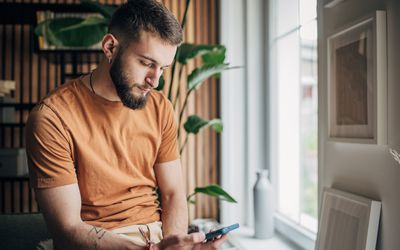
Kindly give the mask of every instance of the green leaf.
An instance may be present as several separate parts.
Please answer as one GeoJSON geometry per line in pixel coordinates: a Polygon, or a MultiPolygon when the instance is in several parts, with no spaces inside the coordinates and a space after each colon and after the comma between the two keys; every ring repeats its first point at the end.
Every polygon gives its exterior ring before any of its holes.
{"type": "Polygon", "coordinates": [[[93,45],[99,42],[106,33],[107,29],[107,26],[104,18],[92,16],[85,19],[77,17],[73,17],[57,18],[51,20],[46,24],[46,38],[49,44],[64,46],[79,47],[88,47],[93,45]]]}
{"type": "Polygon", "coordinates": [[[229,67],[229,66],[228,62],[223,64],[205,64],[198,68],[194,69],[188,77],[188,92],[190,92],[200,87],[202,82],[208,78],[212,76],[220,73],[225,70],[236,68],[239,68],[237,67],[229,67]]]}
{"type": "Polygon", "coordinates": [[[188,134],[189,133],[197,134],[200,130],[210,126],[218,133],[222,132],[223,128],[223,124],[222,124],[221,120],[218,119],[206,120],[200,117],[195,115],[190,115],[184,125],[185,130],[188,134]]]}
{"type": "Polygon", "coordinates": [[[87,0],[81,0],[81,4],[85,6],[86,6],[92,10],[97,12],[103,15],[105,18],[110,19],[113,14],[117,8],[117,7],[110,5],[102,4],[97,1],[87,0]]]}
{"type": "Polygon", "coordinates": [[[220,47],[218,50],[214,50],[209,53],[202,55],[202,57],[204,64],[222,64],[225,60],[226,49],[224,46],[220,45],[220,47]]]}
{"type": "Polygon", "coordinates": [[[183,44],[179,46],[176,60],[180,63],[184,65],[187,64],[188,60],[189,60],[198,56],[203,56],[203,60],[204,60],[204,56],[209,55],[209,56],[205,58],[213,58],[212,62],[213,61],[217,61],[216,58],[220,59],[219,60],[218,63],[221,63],[225,60],[219,61],[221,60],[221,56],[222,54],[225,59],[225,47],[221,45],[200,45],[185,43],[183,43],[183,44]]]}
{"type": "Polygon", "coordinates": [[[159,79],[159,83],[157,87],[156,89],[155,87],[155,90],[160,91],[162,91],[165,85],[165,81],[163,75],[161,75],[161,77],[159,79]]]}
{"type": "Polygon", "coordinates": [[[237,201],[221,187],[218,185],[215,184],[211,185],[203,187],[196,187],[194,193],[202,193],[211,196],[216,197],[225,201],[233,203],[237,203],[237,201]]]}
{"type": "Polygon", "coordinates": [[[64,17],[60,18],[55,18],[48,20],[45,21],[45,28],[44,26],[45,37],[49,45],[64,46],[63,37],[58,35],[59,31],[64,28],[75,25],[81,22],[83,22],[84,18],[74,17],[64,17]]]}
{"type": "Polygon", "coordinates": [[[60,32],[72,31],[82,29],[80,28],[90,27],[103,26],[107,26],[108,24],[107,20],[102,17],[96,16],[88,16],[88,17],[84,19],[80,22],[66,27],[61,28],[59,31],[60,32]]]}

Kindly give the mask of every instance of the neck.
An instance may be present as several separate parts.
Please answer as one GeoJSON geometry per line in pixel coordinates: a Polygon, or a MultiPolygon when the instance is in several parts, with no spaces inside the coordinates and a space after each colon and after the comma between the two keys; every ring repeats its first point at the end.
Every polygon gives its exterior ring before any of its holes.
{"type": "Polygon", "coordinates": [[[98,66],[92,73],[91,82],[92,80],[92,86],[95,94],[96,94],[108,100],[113,101],[120,101],[120,99],[116,92],[114,85],[111,78],[109,74],[110,66],[110,65],[107,60],[102,60],[100,64],[98,66]]]}

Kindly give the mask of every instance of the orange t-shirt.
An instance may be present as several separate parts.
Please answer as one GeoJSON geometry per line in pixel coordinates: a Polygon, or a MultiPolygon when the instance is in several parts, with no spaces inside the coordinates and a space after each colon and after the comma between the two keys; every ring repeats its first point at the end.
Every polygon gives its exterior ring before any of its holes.
{"type": "Polygon", "coordinates": [[[35,188],[50,188],[69,184],[78,183],[82,202],[81,217],[86,223],[108,229],[135,224],[149,223],[160,219],[160,211],[155,190],[157,184],[153,167],[157,163],[161,163],[179,159],[179,154],[177,148],[177,126],[172,105],[163,94],[156,91],[150,91],[146,106],[139,110],[133,110],[123,106],[122,102],[115,102],[109,101],[91,92],[79,78],[68,82],[55,90],[42,100],[31,112],[26,127],[26,145],[31,185],[35,188]]]}

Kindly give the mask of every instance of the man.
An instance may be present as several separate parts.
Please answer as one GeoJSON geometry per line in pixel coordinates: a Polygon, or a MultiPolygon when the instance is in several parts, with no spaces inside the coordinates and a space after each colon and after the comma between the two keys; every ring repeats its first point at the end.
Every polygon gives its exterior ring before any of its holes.
{"type": "Polygon", "coordinates": [[[203,243],[205,235],[200,233],[187,235],[187,207],[176,138],[177,127],[172,106],[162,94],[154,90],[163,71],[171,65],[178,45],[182,42],[182,30],[174,16],[163,6],[155,0],[135,0],[124,4],[115,13],[110,21],[109,32],[101,39],[104,58],[96,69],[90,74],[66,83],[48,95],[31,111],[26,130],[26,143],[30,172],[31,184],[35,189],[37,199],[57,249],[180,249],[215,249],[225,241],[226,237],[211,242],[203,243]],[[160,211],[155,190],[156,185],[160,188],[162,207],[160,211]]]}

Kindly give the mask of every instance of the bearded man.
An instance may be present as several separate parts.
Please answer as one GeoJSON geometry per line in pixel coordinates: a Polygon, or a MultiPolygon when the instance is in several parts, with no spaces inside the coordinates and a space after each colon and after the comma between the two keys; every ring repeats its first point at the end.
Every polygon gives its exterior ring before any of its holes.
{"type": "Polygon", "coordinates": [[[157,87],[161,75],[172,63],[178,46],[182,41],[182,30],[179,23],[169,10],[155,0],[132,0],[120,6],[111,19],[108,32],[101,41],[104,57],[96,69],[89,74],[68,82],[53,91],[32,110],[26,126],[26,142],[31,184],[35,190],[37,200],[57,249],[215,249],[226,240],[226,236],[211,242],[204,242],[204,233],[187,234],[188,219],[185,193],[177,144],[177,126],[172,105],[164,95],[152,89],[157,87]],[[155,190],[156,186],[160,188],[162,205],[161,210],[155,190]]]}

